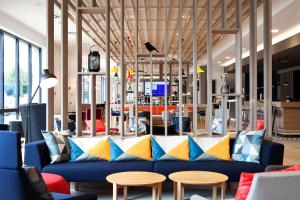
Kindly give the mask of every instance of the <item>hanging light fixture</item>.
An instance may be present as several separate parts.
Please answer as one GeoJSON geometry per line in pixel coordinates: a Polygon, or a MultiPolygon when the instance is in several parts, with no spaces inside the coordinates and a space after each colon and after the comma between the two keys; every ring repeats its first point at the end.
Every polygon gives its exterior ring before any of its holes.
{"type": "Polygon", "coordinates": [[[88,68],[90,72],[99,72],[100,70],[100,60],[99,47],[95,45],[92,45],[90,48],[90,54],[89,52],[88,59],[88,68]],[[98,49],[98,51],[93,51],[91,50],[93,47],[97,47],[98,49]]]}

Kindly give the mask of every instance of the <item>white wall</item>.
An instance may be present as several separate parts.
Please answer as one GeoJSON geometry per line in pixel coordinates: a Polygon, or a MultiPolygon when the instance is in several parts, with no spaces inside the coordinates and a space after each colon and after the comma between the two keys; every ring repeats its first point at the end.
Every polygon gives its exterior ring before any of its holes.
{"type": "Polygon", "coordinates": [[[46,37],[41,34],[37,32],[33,29],[21,23],[17,20],[6,14],[0,11],[0,28],[8,32],[32,43],[43,48],[46,48],[46,37]]]}

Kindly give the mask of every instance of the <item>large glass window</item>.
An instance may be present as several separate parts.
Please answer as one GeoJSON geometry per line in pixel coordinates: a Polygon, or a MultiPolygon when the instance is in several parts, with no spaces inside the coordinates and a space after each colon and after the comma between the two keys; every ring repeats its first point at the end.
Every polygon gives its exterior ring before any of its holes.
{"type": "Polygon", "coordinates": [[[10,108],[15,108],[16,106],[16,97],[17,93],[16,82],[17,81],[16,76],[16,39],[7,35],[4,35],[4,107],[5,109],[10,108]]]}
{"type": "Polygon", "coordinates": [[[28,76],[29,62],[29,50],[28,43],[22,42],[22,41],[18,44],[20,45],[19,48],[20,53],[19,54],[19,79],[20,85],[19,83],[20,88],[20,92],[19,96],[20,104],[25,104],[28,102],[29,84],[28,76]]]}
{"type": "MultiPolygon", "coordinates": [[[[33,96],[35,91],[39,84],[40,76],[40,70],[39,49],[36,47],[32,47],[32,93],[31,95],[33,96]]],[[[39,103],[40,101],[40,94],[41,93],[37,92],[33,100],[33,103],[39,103]]]]}
{"type": "MultiPolygon", "coordinates": [[[[19,118],[19,111],[18,109],[20,104],[27,104],[35,91],[39,84],[41,71],[41,54],[42,52],[40,48],[30,43],[12,35],[1,30],[0,31],[0,52],[4,51],[0,55],[0,71],[3,71],[3,73],[0,77],[0,83],[3,83],[3,91],[0,95],[2,103],[0,109],[2,114],[0,116],[0,123],[8,123],[19,118]]],[[[38,91],[32,103],[40,103],[40,91],[38,91]]]]}

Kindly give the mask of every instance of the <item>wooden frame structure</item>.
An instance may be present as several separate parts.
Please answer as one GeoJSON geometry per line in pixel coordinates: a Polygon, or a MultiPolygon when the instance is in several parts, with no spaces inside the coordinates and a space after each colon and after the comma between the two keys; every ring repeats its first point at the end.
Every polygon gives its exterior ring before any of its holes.
{"type": "MultiPolygon", "coordinates": [[[[183,80],[182,72],[184,64],[188,64],[188,72],[192,60],[193,106],[193,134],[198,135],[197,111],[199,103],[199,98],[197,94],[197,59],[207,51],[207,109],[206,114],[207,132],[212,135],[212,96],[222,96],[222,110],[226,111],[227,97],[233,95],[236,99],[236,129],[241,131],[242,125],[241,117],[242,103],[242,21],[249,12],[250,24],[250,99],[250,119],[251,129],[255,130],[256,120],[256,101],[257,97],[256,84],[257,61],[256,56],[256,25],[257,6],[264,2],[264,58],[264,66],[265,120],[266,126],[269,132],[271,128],[272,92],[269,86],[272,82],[271,71],[271,36],[270,32],[271,26],[271,0],[235,0],[231,1],[225,0],[220,0],[214,5],[211,0],[202,1],[192,0],[192,6],[186,6],[185,0],[178,0],[178,6],[174,5],[174,0],[168,0],[158,4],[156,9],[163,9],[164,15],[163,19],[156,18],[156,30],[160,21],[164,21],[164,36],[162,42],[164,48],[163,53],[148,54],[144,52],[143,45],[145,38],[141,36],[141,28],[140,21],[146,20],[146,40],[150,40],[149,14],[146,10],[146,18],[139,17],[139,9],[147,9],[151,7],[147,0],[140,4],[138,0],[125,3],[125,0],[120,0],[117,6],[109,0],[103,1],[94,1],[90,4],[85,0],[77,0],[74,6],[74,0],[47,0],[47,12],[48,20],[47,24],[48,62],[49,71],[54,71],[54,18],[54,3],[61,8],[62,30],[61,63],[62,83],[68,83],[68,17],[76,22],[77,75],[76,116],[78,122],[82,120],[82,108],[81,104],[82,98],[82,76],[91,76],[91,135],[96,136],[96,91],[95,86],[96,76],[106,76],[106,134],[109,134],[111,109],[110,104],[110,59],[118,60],[121,67],[121,124],[120,129],[121,137],[125,136],[124,122],[125,88],[125,67],[127,63],[135,62],[135,100],[134,104],[135,112],[135,134],[138,135],[138,67],[139,63],[150,64],[151,69],[155,64],[165,65],[163,70],[165,87],[164,110],[167,114],[167,85],[168,65],[170,70],[169,75],[174,68],[173,64],[178,64],[179,88],[179,133],[183,133],[182,121],[183,117],[183,90],[182,86],[183,80]],[[235,35],[236,62],[235,67],[235,93],[226,95],[218,94],[212,94],[212,80],[213,68],[212,51],[213,45],[222,37],[229,34],[235,35]],[[106,56],[106,73],[90,73],[82,72],[82,34],[83,30],[99,46],[105,50],[106,56]],[[170,27],[168,23],[173,8],[179,8],[176,27],[172,34],[174,37],[169,38],[170,27]],[[120,21],[117,25],[120,33],[119,49],[110,36],[111,32],[114,39],[118,38],[111,25],[111,15],[114,22],[118,21],[116,14],[119,10],[120,21]],[[126,10],[128,6],[133,8],[135,36],[132,32],[126,10]],[[190,18],[185,24],[183,15],[188,7],[190,18]],[[174,56],[178,54],[178,62],[170,61],[170,55],[174,56]],[[150,61],[140,61],[138,57],[149,57],[150,61]],[[220,15],[218,19],[213,18],[220,8],[220,15]],[[203,21],[206,25],[207,33],[202,34],[204,28],[203,21]],[[206,9],[207,20],[201,19],[205,14],[204,9],[206,9]],[[206,37],[207,49],[202,48],[206,37]],[[105,20],[105,27],[100,23],[99,19],[105,20]],[[163,61],[154,61],[153,58],[163,58],[163,61]],[[70,12],[69,7],[76,12],[76,16],[70,12]],[[192,29],[187,31],[190,23],[192,23],[192,29]],[[187,43],[182,43],[185,38],[189,38],[187,43]],[[89,21],[95,23],[94,27],[90,25],[89,21]],[[129,29],[130,33],[125,39],[126,33],[129,29]],[[246,10],[245,2],[250,6],[246,10]],[[191,44],[193,48],[184,48],[191,44]],[[174,42],[177,37],[178,43],[174,42]],[[101,36],[105,35],[105,40],[101,36]],[[129,47],[135,46],[135,49],[129,47]]],[[[62,84],[61,89],[62,94],[61,101],[62,128],[66,130],[68,119],[68,84],[62,84]]],[[[47,130],[53,130],[54,98],[54,92],[52,88],[48,91],[47,118],[47,130]]],[[[150,131],[152,135],[152,109],[153,101],[151,92],[150,97],[150,131]]],[[[81,123],[76,123],[77,136],[82,136],[82,127],[81,123]]],[[[155,44],[159,44],[159,34],[155,33],[155,44]]],[[[164,122],[165,128],[165,135],[167,135],[167,115],[164,122]]],[[[150,70],[150,83],[153,79],[153,70],[150,70]]],[[[226,123],[223,123],[223,133],[226,133],[226,123]]],[[[227,113],[223,112],[223,122],[227,113]]],[[[157,10],[157,16],[159,16],[159,10],[157,10]]],[[[152,83],[149,90],[152,91],[152,83]]]]}

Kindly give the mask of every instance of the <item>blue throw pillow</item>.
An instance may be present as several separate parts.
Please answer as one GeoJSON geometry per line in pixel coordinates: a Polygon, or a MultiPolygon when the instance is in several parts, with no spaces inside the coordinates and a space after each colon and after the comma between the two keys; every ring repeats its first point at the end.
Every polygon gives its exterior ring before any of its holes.
{"type": "Polygon", "coordinates": [[[239,133],[236,139],[235,144],[233,149],[232,160],[238,161],[242,161],[256,163],[260,163],[260,152],[265,132],[265,130],[259,130],[255,131],[243,131],[239,133]]]}

